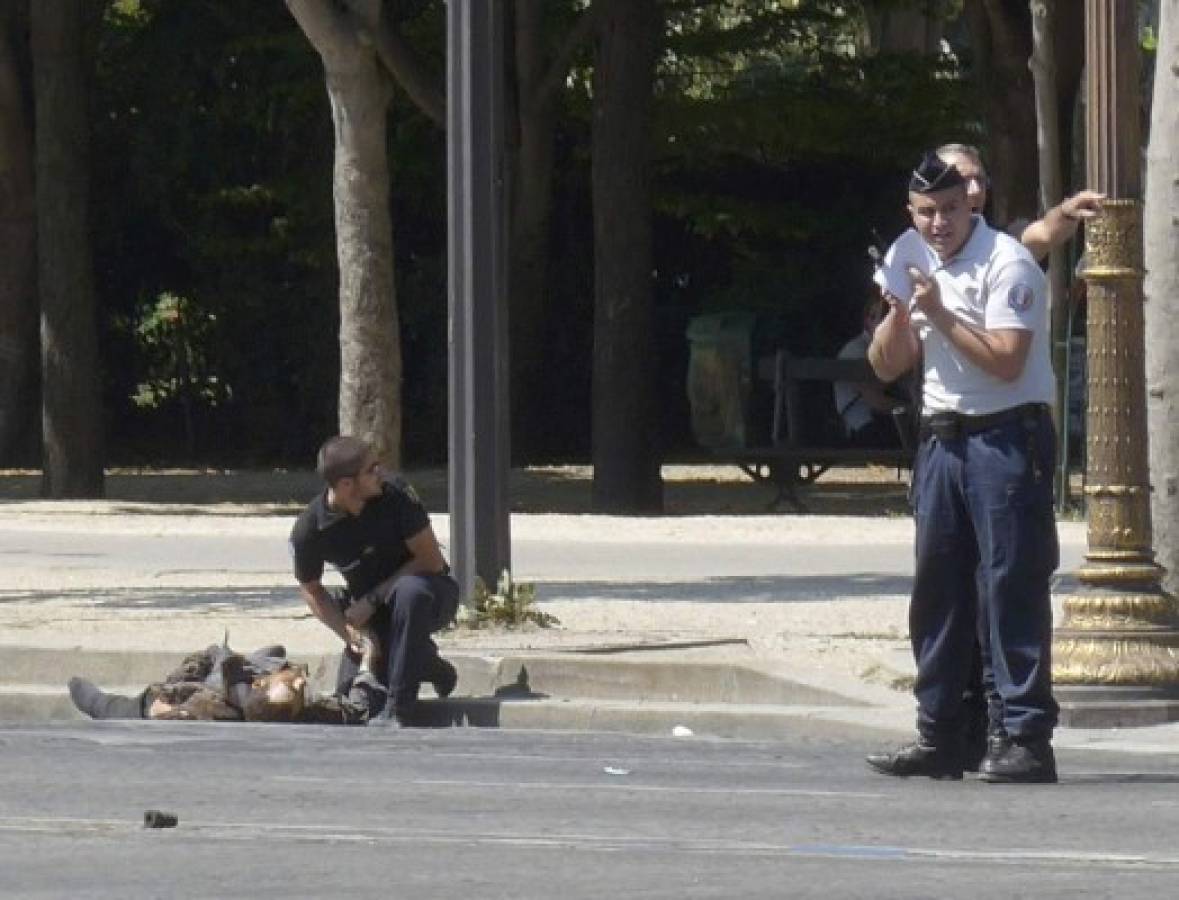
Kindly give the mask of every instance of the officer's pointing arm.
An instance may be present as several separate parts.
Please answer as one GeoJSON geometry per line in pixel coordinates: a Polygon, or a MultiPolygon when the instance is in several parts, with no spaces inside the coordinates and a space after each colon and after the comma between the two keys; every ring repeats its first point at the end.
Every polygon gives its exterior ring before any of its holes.
{"type": "Polygon", "coordinates": [[[936,280],[913,271],[912,275],[915,287],[914,296],[916,305],[927,317],[932,325],[940,332],[973,364],[988,374],[1007,382],[1015,381],[1021,375],[1031,347],[1032,335],[1031,331],[1015,328],[986,329],[968,324],[943,305],[936,280]]]}

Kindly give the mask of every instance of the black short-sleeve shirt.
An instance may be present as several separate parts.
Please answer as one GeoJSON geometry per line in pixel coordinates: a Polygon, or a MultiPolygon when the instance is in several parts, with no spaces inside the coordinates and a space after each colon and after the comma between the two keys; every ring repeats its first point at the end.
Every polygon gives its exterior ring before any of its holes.
{"type": "Polygon", "coordinates": [[[326,490],[316,497],[298,517],[289,537],[295,578],[301,583],[320,580],[327,562],[339,570],[353,596],[360,596],[394,573],[411,557],[405,542],[429,525],[429,517],[417,496],[403,479],[397,477],[383,481],[382,494],[367,501],[359,515],[353,516],[328,507],[326,490]]]}

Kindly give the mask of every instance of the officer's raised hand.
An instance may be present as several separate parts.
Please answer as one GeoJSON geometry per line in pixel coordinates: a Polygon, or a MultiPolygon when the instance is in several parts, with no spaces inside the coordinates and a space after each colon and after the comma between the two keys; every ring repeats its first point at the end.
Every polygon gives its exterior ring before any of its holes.
{"type": "Polygon", "coordinates": [[[937,281],[914,267],[909,266],[906,270],[914,287],[913,302],[914,308],[923,313],[932,320],[943,308],[937,281]]]}

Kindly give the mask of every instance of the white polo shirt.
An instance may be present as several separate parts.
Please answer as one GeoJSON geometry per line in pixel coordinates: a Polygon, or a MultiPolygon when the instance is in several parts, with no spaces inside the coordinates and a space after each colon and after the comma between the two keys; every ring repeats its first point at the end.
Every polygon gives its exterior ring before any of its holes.
{"type": "Polygon", "coordinates": [[[1030,402],[1055,403],[1055,377],[1051,366],[1048,297],[1046,277],[1021,242],[992,228],[976,214],[971,235],[959,253],[944,263],[913,228],[909,229],[894,242],[885,257],[883,269],[873,279],[888,290],[898,286],[897,273],[910,264],[936,279],[944,307],[967,324],[988,330],[1013,329],[1032,331],[1032,343],[1022,373],[1011,383],[986,373],[965,358],[922,312],[913,312],[912,322],[923,346],[924,368],[923,406],[925,414],[949,410],[974,415],[989,414],[1030,402]]]}

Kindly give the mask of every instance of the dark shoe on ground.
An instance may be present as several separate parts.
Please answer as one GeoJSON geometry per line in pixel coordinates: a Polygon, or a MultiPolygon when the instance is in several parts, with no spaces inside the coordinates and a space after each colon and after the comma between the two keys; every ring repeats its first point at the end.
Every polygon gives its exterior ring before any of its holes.
{"type": "Polygon", "coordinates": [[[457,684],[458,675],[454,666],[440,656],[435,656],[430,665],[426,679],[432,684],[437,697],[444,700],[453,692],[457,684]]]}
{"type": "Polygon", "coordinates": [[[894,752],[885,754],[873,754],[866,757],[867,764],[875,770],[883,774],[902,777],[915,776],[957,780],[963,778],[963,768],[961,756],[956,750],[936,746],[920,739],[916,742],[905,746],[894,752]]]}
{"type": "Polygon", "coordinates": [[[1058,779],[1053,749],[1047,739],[1034,740],[1023,742],[1005,737],[994,743],[980,767],[980,780],[992,783],[1056,783],[1058,779]]]}
{"type": "Polygon", "coordinates": [[[367,723],[368,727],[392,729],[399,729],[413,727],[417,724],[414,718],[412,710],[388,706],[380,714],[369,719],[367,723]]]}
{"type": "Polygon", "coordinates": [[[978,772],[982,762],[988,751],[988,739],[985,733],[979,733],[973,730],[968,730],[963,739],[962,767],[967,772],[978,772]]]}
{"type": "Polygon", "coordinates": [[[980,771],[983,761],[990,756],[997,756],[1003,752],[1010,741],[1006,731],[1002,727],[991,724],[988,729],[980,735],[972,729],[968,729],[964,737],[963,752],[963,767],[966,772],[976,773],[980,771]]]}
{"type": "Polygon", "coordinates": [[[105,693],[90,681],[79,677],[73,677],[67,682],[72,702],[82,712],[93,719],[144,719],[143,694],[133,697],[105,693]]]}
{"type": "Polygon", "coordinates": [[[963,768],[969,772],[977,772],[988,751],[989,737],[996,727],[991,724],[986,709],[971,708],[964,710],[965,721],[962,733],[962,758],[963,768]]]}

